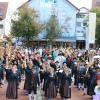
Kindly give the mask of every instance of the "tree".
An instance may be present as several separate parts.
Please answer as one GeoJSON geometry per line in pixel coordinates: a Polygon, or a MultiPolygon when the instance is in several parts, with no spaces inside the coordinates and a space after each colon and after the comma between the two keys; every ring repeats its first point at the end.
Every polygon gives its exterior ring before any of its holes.
{"type": "Polygon", "coordinates": [[[26,5],[22,7],[21,7],[15,15],[17,17],[11,20],[11,33],[13,36],[18,38],[21,39],[24,45],[25,46],[29,47],[31,44],[31,40],[32,42],[34,38],[35,39],[41,31],[42,27],[42,24],[39,24],[38,20],[38,16],[35,10],[31,8],[27,5],[26,5]]]}
{"type": "Polygon", "coordinates": [[[96,38],[96,43],[99,47],[100,45],[100,8],[96,7],[97,8],[93,8],[91,11],[96,13],[96,36],[95,34],[96,38]]]}
{"type": "Polygon", "coordinates": [[[59,24],[57,17],[58,16],[52,15],[51,16],[46,26],[46,38],[48,41],[50,45],[52,45],[54,41],[60,37],[61,35],[59,24]]]}

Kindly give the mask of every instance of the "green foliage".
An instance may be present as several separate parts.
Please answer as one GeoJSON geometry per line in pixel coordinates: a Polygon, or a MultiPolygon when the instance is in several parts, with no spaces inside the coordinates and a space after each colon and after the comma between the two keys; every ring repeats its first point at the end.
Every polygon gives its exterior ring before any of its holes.
{"type": "Polygon", "coordinates": [[[48,43],[52,44],[56,38],[57,40],[61,35],[59,24],[57,17],[58,16],[52,15],[51,16],[46,26],[46,39],[50,42],[48,43]]]}
{"type": "Polygon", "coordinates": [[[100,8],[96,7],[98,8],[93,8],[91,11],[96,13],[96,44],[100,46],[100,8]]]}
{"type": "Polygon", "coordinates": [[[30,42],[33,41],[34,37],[35,39],[41,31],[42,27],[42,25],[38,23],[38,16],[35,10],[32,9],[26,5],[22,7],[21,7],[15,15],[17,18],[12,19],[11,22],[11,34],[15,37],[21,38],[22,42],[23,40],[24,45],[28,47],[29,45],[30,47],[30,42]]]}

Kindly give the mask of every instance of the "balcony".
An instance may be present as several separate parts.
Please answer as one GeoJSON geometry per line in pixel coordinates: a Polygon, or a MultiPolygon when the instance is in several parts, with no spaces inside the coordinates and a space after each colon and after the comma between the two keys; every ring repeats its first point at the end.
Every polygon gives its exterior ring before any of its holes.
{"type": "Polygon", "coordinates": [[[54,40],[56,41],[63,42],[76,42],[76,36],[72,37],[62,37],[58,39],[54,40]]]}

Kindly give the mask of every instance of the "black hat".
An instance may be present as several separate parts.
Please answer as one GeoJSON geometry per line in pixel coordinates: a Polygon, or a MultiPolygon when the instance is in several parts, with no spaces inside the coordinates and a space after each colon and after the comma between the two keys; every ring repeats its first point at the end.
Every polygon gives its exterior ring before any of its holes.
{"type": "Polygon", "coordinates": [[[50,63],[50,67],[54,68],[55,71],[56,69],[56,65],[54,63],[50,63]]]}
{"type": "Polygon", "coordinates": [[[17,61],[15,60],[13,60],[11,61],[12,65],[17,65],[17,61]]]}
{"type": "Polygon", "coordinates": [[[63,64],[66,64],[67,66],[67,64],[64,60],[63,64]]]}

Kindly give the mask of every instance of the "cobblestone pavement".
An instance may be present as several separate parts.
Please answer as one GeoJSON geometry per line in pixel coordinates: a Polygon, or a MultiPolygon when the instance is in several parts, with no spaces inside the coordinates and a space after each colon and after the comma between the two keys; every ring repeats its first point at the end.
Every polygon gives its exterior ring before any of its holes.
{"type": "MultiPolygon", "coordinates": [[[[71,99],[67,99],[70,100],[92,100],[91,97],[87,96],[83,96],[83,92],[78,90],[77,88],[73,86],[72,89],[72,94],[71,99]]],[[[20,88],[18,94],[19,92],[18,99],[16,100],[28,100],[28,96],[26,94],[25,96],[25,91],[23,89],[23,83],[24,83],[23,81],[20,85],[20,88]]],[[[0,100],[9,100],[7,99],[6,98],[6,92],[7,84],[5,84],[1,87],[3,88],[0,88],[0,100]]],[[[46,100],[46,98],[44,98],[43,93],[44,92],[39,89],[41,88],[38,88],[37,96],[37,100],[46,100]]],[[[59,95],[59,93],[56,99],[53,100],[62,100],[59,95]]]]}

